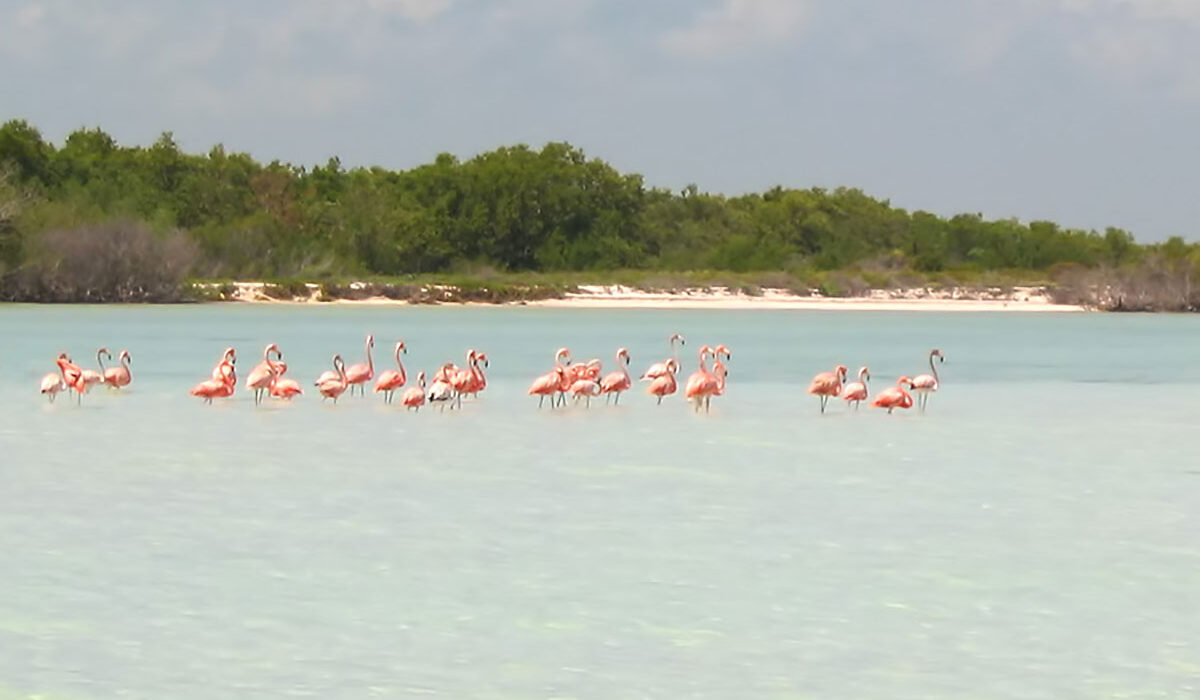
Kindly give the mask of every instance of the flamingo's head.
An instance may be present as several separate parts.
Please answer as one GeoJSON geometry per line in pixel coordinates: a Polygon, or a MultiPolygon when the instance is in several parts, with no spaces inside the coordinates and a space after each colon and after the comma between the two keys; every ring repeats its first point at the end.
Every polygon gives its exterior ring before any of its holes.
{"type": "Polygon", "coordinates": [[[127,350],[122,350],[119,355],[119,359],[127,362],[131,362],[131,356],[127,350]]]}
{"type": "Polygon", "coordinates": [[[396,343],[395,348],[395,352],[401,352],[407,355],[407,350],[404,341],[401,340],[396,343]]]}
{"type": "Polygon", "coordinates": [[[679,368],[678,364],[673,358],[667,360],[666,365],[667,370],[672,374],[678,373],[679,368]]]}
{"type": "Polygon", "coordinates": [[[340,354],[335,354],[332,359],[332,362],[336,370],[344,367],[344,361],[340,354]]]}
{"type": "Polygon", "coordinates": [[[373,334],[367,334],[366,339],[366,343],[368,347],[374,347],[374,338],[373,334]]]}
{"type": "Polygon", "coordinates": [[[570,362],[570,353],[569,349],[563,347],[558,349],[555,355],[555,361],[564,360],[568,365],[570,362]]]}
{"type": "Polygon", "coordinates": [[[848,372],[848,368],[843,365],[838,365],[835,370],[836,373],[843,382],[846,377],[848,372]]]}
{"type": "Polygon", "coordinates": [[[939,362],[944,362],[944,357],[940,349],[933,349],[930,354],[931,359],[935,357],[937,358],[939,362]]]}
{"type": "Polygon", "coordinates": [[[57,358],[57,361],[62,362],[70,362],[69,356],[64,352],[60,352],[57,358]]]}
{"type": "Polygon", "coordinates": [[[686,340],[681,334],[675,333],[669,337],[669,342],[672,344],[678,342],[682,345],[686,345],[686,340]]]}
{"type": "Polygon", "coordinates": [[[97,350],[97,355],[103,355],[111,359],[111,353],[107,347],[102,347],[97,350]]]}
{"type": "Polygon", "coordinates": [[[864,366],[859,369],[858,375],[861,381],[865,381],[870,379],[870,373],[868,367],[864,366]]]}
{"type": "Polygon", "coordinates": [[[630,360],[629,351],[623,347],[618,349],[617,355],[618,359],[623,358],[626,365],[630,364],[630,360]]]}
{"type": "Polygon", "coordinates": [[[424,371],[420,371],[417,376],[417,380],[420,387],[424,388],[426,383],[426,374],[424,371]]]}
{"type": "Polygon", "coordinates": [[[716,355],[720,356],[724,356],[727,361],[731,359],[731,352],[724,344],[716,346],[714,351],[716,355]]]}
{"type": "Polygon", "coordinates": [[[897,381],[897,386],[902,386],[900,385],[908,384],[910,390],[912,387],[913,381],[910,377],[906,376],[901,376],[897,381]]]}
{"type": "Polygon", "coordinates": [[[476,357],[476,360],[484,365],[484,367],[490,367],[490,363],[489,359],[485,353],[479,352],[476,357]]]}
{"type": "Polygon", "coordinates": [[[280,376],[287,372],[288,366],[285,362],[280,359],[273,364],[274,373],[278,376],[280,376]]]}

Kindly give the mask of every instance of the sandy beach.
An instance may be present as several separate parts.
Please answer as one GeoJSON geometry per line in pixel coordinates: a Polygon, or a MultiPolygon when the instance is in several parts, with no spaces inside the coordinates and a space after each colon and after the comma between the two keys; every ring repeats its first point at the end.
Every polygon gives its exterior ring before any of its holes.
{"type": "MultiPolygon", "coordinates": [[[[506,305],[564,308],[751,310],[760,309],[886,311],[987,312],[1079,312],[1088,310],[1080,306],[1056,304],[1051,301],[1045,289],[1036,287],[1017,287],[1010,290],[992,289],[984,290],[959,288],[941,289],[872,290],[864,296],[835,298],[816,295],[802,296],[782,289],[764,289],[753,295],[723,287],[698,288],[667,292],[642,290],[623,286],[584,285],[560,298],[511,302],[506,305]]],[[[378,296],[361,299],[321,300],[319,285],[308,284],[309,295],[282,300],[264,294],[266,284],[259,282],[239,282],[234,284],[236,291],[230,301],[241,303],[325,303],[343,305],[410,305],[409,301],[378,296]]],[[[475,302],[448,302],[454,304],[485,306],[498,305],[475,302]]]]}

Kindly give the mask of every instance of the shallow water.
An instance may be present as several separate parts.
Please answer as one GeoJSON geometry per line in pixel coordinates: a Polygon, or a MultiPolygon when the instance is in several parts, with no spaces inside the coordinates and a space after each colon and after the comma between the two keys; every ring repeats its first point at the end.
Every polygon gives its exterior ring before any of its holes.
{"type": "Polygon", "coordinates": [[[1200,442],[1195,429],[1200,319],[1184,316],[561,310],[525,308],[222,306],[183,307],[0,307],[0,552],[0,698],[433,697],[460,698],[946,698],[1193,697],[1200,693],[1200,442]],[[368,330],[377,334],[377,364],[388,367],[393,340],[405,338],[410,377],[479,346],[490,355],[489,390],[461,411],[407,413],[368,397],[324,406],[313,397],[256,408],[247,393],[210,407],[187,395],[228,344],[239,347],[243,376],[267,341],[280,343],[293,374],[307,387],[336,351],[357,362],[368,330]],[[664,357],[669,331],[686,334],[685,373],[700,342],[724,342],[734,351],[728,390],[708,415],[694,415],[678,397],[658,408],[645,395],[629,394],[620,405],[541,412],[523,390],[564,344],[581,360],[629,346],[634,371],[664,357]],[[875,388],[920,371],[931,346],[944,349],[943,386],[926,415],[833,409],[824,417],[801,391],[812,374],[838,363],[871,365],[875,388]],[[35,388],[62,349],[82,362],[99,343],[132,351],[134,384],[126,393],[93,392],[81,404],[45,402],[35,388]]]}

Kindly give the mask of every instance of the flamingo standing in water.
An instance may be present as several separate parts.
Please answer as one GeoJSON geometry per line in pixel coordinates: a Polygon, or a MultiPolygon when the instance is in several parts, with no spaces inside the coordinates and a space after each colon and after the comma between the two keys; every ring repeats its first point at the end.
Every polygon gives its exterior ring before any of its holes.
{"type": "Polygon", "coordinates": [[[838,365],[833,372],[821,372],[814,377],[807,390],[808,394],[817,395],[820,399],[820,409],[823,414],[830,398],[839,396],[842,390],[842,386],[846,379],[847,369],[844,365],[838,365]]]}
{"type": "Polygon", "coordinates": [[[104,384],[113,389],[119,389],[129,385],[132,381],[132,377],[129,365],[131,358],[128,350],[122,350],[119,354],[119,366],[105,369],[103,378],[104,384]]]}
{"type": "Polygon", "coordinates": [[[912,381],[908,376],[902,376],[897,381],[896,386],[885,389],[877,394],[871,403],[871,407],[887,408],[889,415],[897,408],[906,409],[913,407],[913,397],[904,389],[904,385],[908,383],[910,390],[912,381]]]}
{"type": "Polygon", "coordinates": [[[105,355],[111,360],[111,354],[107,348],[103,347],[98,349],[96,355],[99,371],[90,369],[83,369],[82,374],[86,392],[94,385],[103,383],[105,370],[103,358],[105,355]]]}
{"type": "Polygon", "coordinates": [[[420,371],[417,376],[417,385],[409,388],[405,391],[401,398],[402,405],[411,410],[418,411],[426,402],[425,390],[426,386],[426,375],[424,371],[420,371]]]}
{"type": "Polygon", "coordinates": [[[929,362],[932,374],[920,374],[911,380],[912,392],[916,395],[920,411],[926,410],[928,399],[930,394],[938,391],[940,384],[936,366],[934,361],[935,357],[939,363],[944,361],[944,357],[939,349],[932,349],[929,355],[929,362]]]}
{"type": "Polygon", "coordinates": [[[456,406],[461,408],[463,394],[470,393],[475,383],[476,377],[478,350],[469,349],[466,356],[467,363],[466,368],[447,373],[446,381],[454,390],[455,395],[454,400],[456,406]]]}
{"type": "Polygon", "coordinates": [[[615,357],[619,370],[610,373],[603,378],[600,383],[601,393],[606,394],[606,403],[611,401],[619,405],[619,398],[621,393],[630,389],[632,385],[632,380],[628,370],[630,359],[628,350],[623,347],[618,349],[615,357]]]}
{"type": "Polygon", "coordinates": [[[365,384],[374,378],[374,369],[372,356],[371,352],[374,346],[374,338],[371,333],[366,336],[365,352],[366,356],[366,364],[360,363],[351,366],[345,370],[346,379],[351,389],[351,393],[353,396],[353,387],[358,386],[360,395],[365,395],[365,384]]]}
{"type": "Polygon", "coordinates": [[[340,396],[345,392],[350,385],[346,374],[344,362],[340,354],[334,354],[332,361],[337,378],[325,378],[323,382],[321,379],[314,383],[324,399],[332,399],[335,404],[340,396]]]}
{"type": "Polygon", "coordinates": [[[472,396],[477,398],[479,393],[486,389],[487,383],[486,377],[481,367],[490,367],[490,361],[486,353],[476,350],[476,361],[472,368],[473,376],[470,386],[469,392],[472,396]]]}
{"type": "Polygon", "coordinates": [[[58,393],[68,389],[60,372],[52,372],[43,376],[40,385],[40,393],[47,396],[50,403],[54,402],[58,393]]]}
{"type": "Polygon", "coordinates": [[[858,410],[861,402],[867,399],[869,394],[867,383],[870,378],[869,370],[866,366],[862,366],[858,373],[858,381],[847,384],[843,390],[841,396],[848,404],[853,403],[855,410],[858,410]]]}
{"type": "MultiPolygon", "coordinates": [[[[665,375],[669,373],[666,361],[650,365],[650,367],[640,376],[640,380],[652,380],[665,375]]],[[[671,357],[674,361],[677,369],[680,367],[679,354],[676,343],[682,346],[686,344],[685,338],[681,335],[677,333],[673,333],[669,338],[669,342],[671,353],[671,357]]]]}
{"type": "Polygon", "coordinates": [[[245,384],[246,388],[254,391],[254,400],[256,405],[260,404],[264,397],[268,393],[278,371],[278,368],[271,356],[273,352],[276,356],[276,360],[282,361],[282,354],[275,343],[271,343],[264,349],[263,360],[252,369],[247,376],[245,384]]]}
{"type": "Polygon", "coordinates": [[[564,368],[560,363],[550,372],[535,379],[527,391],[527,395],[539,395],[539,409],[543,407],[544,400],[548,395],[551,399],[551,409],[555,408],[558,394],[561,390],[561,386],[565,378],[564,368]]]}
{"type": "Polygon", "coordinates": [[[224,361],[216,367],[221,379],[208,379],[194,386],[189,393],[194,396],[202,397],[205,403],[211,404],[214,398],[225,398],[231,396],[235,392],[236,378],[232,362],[224,361]]]}
{"type": "Polygon", "coordinates": [[[700,347],[698,369],[689,376],[685,386],[685,399],[689,402],[694,403],[696,412],[704,403],[705,398],[717,389],[717,379],[707,368],[707,357],[712,354],[712,349],[707,345],[700,347]]]}
{"type": "Polygon", "coordinates": [[[269,393],[272,397],[291,401],[295,396],[304,394],[298,381],[283,377],[288,368],[287,364],[281,359],[273,363],[276,371],[272,376],[272,380],[269,389],[269,393]]]}
{"type": "Polygon", "coordinates": [[[438,373],[447,379],[436,379],[430,387],[427,393],[427,401],[432,404],[434,403],[439,404],[439,410],[444,412],[446,405],[452,403],[455,397],[455,392],[453,387],[448,378],[452,376],[454,366],[453,363],[447,363],[442,366],[438,373]]]}
{"type": "Polygon", "coordinates": [[[673,358],[665,362],[667,373],[652,380],[646,390],[647,393],[657,397],[657,404],[661,405],[663,397],[674,394],[677,390],[677,382],[675,376],[679,369],[679,365],[673,358]]]}
{"type": "Polygon", "coordinates": [[[407,352],[403,339],[395,344],[394,355],[397,369],[381,372],[373,390],[377,393],[383,392],[385,403],[392,403],[395,391],[406,385],[407,377],[400,355],[407,352]]]}
{"type": "Polygon", "coordinates": [[[73,363],[66,353],[60,353],[56,361],[61,373],[62,382],[67,388],[76,392],[77,396],[77,403],[81,404],[82,395],[86,392],[87,388],[82,369],[73,363]]]}

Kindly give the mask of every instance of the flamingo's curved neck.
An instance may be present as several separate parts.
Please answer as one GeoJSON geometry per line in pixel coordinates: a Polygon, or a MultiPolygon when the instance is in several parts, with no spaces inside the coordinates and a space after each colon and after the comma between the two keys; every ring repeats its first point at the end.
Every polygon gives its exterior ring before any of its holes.
{"type": "Polygon", "coordinates": [[[101,374],[105,374],[106,370],[103,359],[103,352],[98,350],[96,355],[98,364],[99,365],[101,374]]]}
{"type": "Polygon", "coordinates": [[[713,372],[716,378],[719,390],[724,391],[726,375],[725,365],[718,355],[714,360],[713,372]]]}
{"type": "Polygon", "coordinates": [[[699,372],[705,374],[709,373],[707,369],[706,364],[707,348],[701,348],[699,355],[699,372]]]}
{"type": "Polygon", "coordinates": [[[931,353],[929,360],[932,373],[936,384],[940,385],[940,381],[934,359],[934,355],[931,353]]]}
{"type": "Polygon", "coordinates": [[[679,360],[679,353],[677,345],[678,339],[677,337],[673,336],[670,341],[671,349],[672,353],[672,357],[678,364],[679,360]]]}
{"type": "Polygon", "coordinates": [[[123,367],[126,372],[130,372],[129,361],[129,356],[123,353],[119,358],[121,366],[123,367]]]}
{"type": "Polygon", "coordinates": [[[368,368],[369,373],[373,375],[373,370],[372,347],[372,343],[369,337],[365,345],[365,349],[368,368]]]}
{"type": "Polygon", "coordinates": [[[397,346],[395,350],[395,359],[401,380],[400,383],[403,384],[406,382],[406,371],[402,363],[401,356],[402,347],[397,346]]]}
{"type": "Polygon", "coordinates": [[[620,352],[616,356],[617,363],[621,370],[623,375],[627,382],[632,381],[627,367],[627,363],[622,361],[622,356],[620,352]]]}

